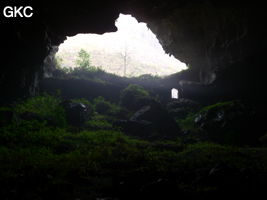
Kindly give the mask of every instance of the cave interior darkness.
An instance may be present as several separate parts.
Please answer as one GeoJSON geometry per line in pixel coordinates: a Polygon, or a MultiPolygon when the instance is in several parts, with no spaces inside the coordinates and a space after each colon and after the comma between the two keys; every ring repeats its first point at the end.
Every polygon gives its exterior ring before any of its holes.
{"type": "MultiPolygon", "coordinates": [[[[0,199],[43,199],[169,199],[173,197],[189,198],[243,196],[265,193],[267,178],[266,147],[267,143],[266,114],[266,90],[267,15],[265,3],[257,0],[253,1],[171,0],[151,0],[71,1],[59,2],[24,0],[21,4],[30,5],[35,9],[32,18],[4,18],[1,14],[0,21],[1,66],[0,81],[0,183],[0,199]],[[69,37],[82,33],[102,34],[116,31],[115,21],[120,13],[133,15],[139,22],[144,22],[157,37],[166,53],[174,56],[190,68],[161,79],[150,80],[121,77],[116,77],[101,72],[102,79],[93,78],[86,80],[72,77],[68,79],[66,74],[57,71],[54,61],[59,46],[69,37]],[[60,109],[51,111],[52,107],[45,107],[45,112],[38,112],[39,105],[31,107],[37,99],[46,105],[51,101],[60,109]],[[57,100],[58,96],[41,95],[45,92],[55,94],[60,90],[62,100],[57,100]],[[136,91],[142,97],[128,95],[132,91],[136,91]]],[[[11,4],[15,7],[16,1],[1,1],[0,8],[11,4]]]]}

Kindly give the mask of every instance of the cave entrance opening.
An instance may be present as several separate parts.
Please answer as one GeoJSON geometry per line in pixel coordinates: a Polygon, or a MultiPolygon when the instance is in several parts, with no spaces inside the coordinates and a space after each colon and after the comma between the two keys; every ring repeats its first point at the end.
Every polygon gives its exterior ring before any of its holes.
{"type": "Polygon", "coordinates": [[[117,28],[117,32],[107,33],[102,35],[94,34],[78,34],[72,37],[68,37],[64,43],[60,45],[56,57],[57,64],[64,69],[74,69],[78,66],[85,65],[92,67],[96,70],[100,69],[106,72],[115,74],[119,76],[130,77],[136,77],[145,74],[149,74],[155,76],[165,76],[187,69],[186,65],[178,60],[173,56],[165,53],[157,38],[145,23],[140,23],[133,17],[129,15],[120,14],[118,19],[114,22],[117,28]]]}

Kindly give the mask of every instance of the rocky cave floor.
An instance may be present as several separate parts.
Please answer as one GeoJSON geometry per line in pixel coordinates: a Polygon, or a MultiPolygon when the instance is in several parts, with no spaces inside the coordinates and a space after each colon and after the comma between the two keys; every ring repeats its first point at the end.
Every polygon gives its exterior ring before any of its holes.
{"type": "MultiPolygon", "coordinates": [[[[137,84],[131,84],[121,90],[119,98],[115,102],[102,96],[89,99],[78,97],[65,99],[64,94],[47,92],[34,97],[30,97],[18,100],[11,104],[0,107],[0,179],[1,183],[0,192],[1,199],[81,199],[157,199],[226,197],[254,195],[264,194],[267,178],[267,167],[266,128],[263,122],[263,111],[250,102],[242,100],[234,100],[215,103],[211,105],[202,105],[195,101],[183,98],[161,102],[154,93],[137,84]]],[[[98,79],[97,84],[103,84],[98,79]]]]}

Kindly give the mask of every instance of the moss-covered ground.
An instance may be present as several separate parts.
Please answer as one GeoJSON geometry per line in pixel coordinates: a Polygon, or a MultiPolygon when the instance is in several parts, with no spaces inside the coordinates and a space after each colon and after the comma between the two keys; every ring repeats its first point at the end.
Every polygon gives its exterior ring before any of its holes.
{"type": "MultiPolygon", "coordinates": [[[[171,140],[147,141],[133,138],[126,135],[118,128],[111,127],[116,115],[111,109],[118,110],[118,106],[109,105],[109,115],[96,113],[86,124],[84,128],[76,129],[67,126],[64,114],[64,110],[61,106],[59,97],[45,95],[24,100],[10,107],[1,108],[2,112],[11,110],[14,116],[11,121],[2,123],[0,129],[0,193],[1,199],[102,199],[117,199],[166,199],[171,195],[175,197],[199,197],[214,194],[257,192],[261,191],[267,177],[267,148],[261,147],[239,147],[213,143],[197,139],[186,143],[182,137],[171,140]],[[40,117],[36,119],[26,119],[21,117],[24,112],[34,113],[40,117]],[[48,123],[51,119],[55,124],[48,123]]],[[[190,129],[191,120],[189,115],[188,120],[180,121],[183,129],[190,129]]],[[[96,107],[101,99],[97,99],[89,106],[96,107]]]]}

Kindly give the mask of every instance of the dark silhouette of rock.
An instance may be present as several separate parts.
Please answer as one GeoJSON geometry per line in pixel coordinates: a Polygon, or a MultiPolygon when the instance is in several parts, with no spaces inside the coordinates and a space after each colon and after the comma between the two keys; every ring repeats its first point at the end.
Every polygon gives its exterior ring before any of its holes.
{"type": "Polygon", "coordinates": [[[124,131],[128,134],[133,135],[144,138],[156,139],[163,138],[161,139],[174,138],[180,135],[180,129],[174,120],[162,106],[162,105],[156,102],[155,102],[141,108],[141,109],[134,113],[132,117],[128,120],[121,121],[116,123],[116,125],[123,127],[124,131]]]}
{"type": "Polygon", "coordinates": [[[199,113],[195,118],[195,122],[198,127],[208,136],[208,138],[216,142],[227,144],[239,145],[252,144],[257,144],[259,137],[264,134],[264,125],[262,124],[261,115],[257,113],[255,107],[248,103],[240,101],[232,101],[228,102],[225,102],[212,105],[203,109],[199,113]]]}
{"type": "Polygon", "coordinates": [[[115,101],[119,101],[120,94],[120,90],[122,90],[124,85],[126,84],[121,81],[117,81],[112,79],[110,81],[108,78],[100,76],[99,78],[102,78],[105,83],[95,81],[91,80],[77,79],[61,79],[51,78],[43,79],[40,83],[41,91],[44,92],[50,93],[54,93],[59,90],[61,91],[61,94],[63,98],[67,99],[80,98],[84,98],[90,100],[92,100],[100,95],[109,101],[113,102],[115,101]]]}
{"type": "Polygon", "coordinates": [[[185,118],[189,113],[196,112],[200,107],[200,105],[196,102],[189,99],[181,98],[182,99],[173,100],[167,104],[167,110],[173,117],[178,118],[185,118]]]}
{"type": "Polygon", "coordinates": [[[86,105],[82,103],[72,102],[68,100],[62,103],[63,108],[64,107],[68,124],[77,127],[82,127],[87,120],[89,119],[91,112],[91,110],[86,105]]]}

